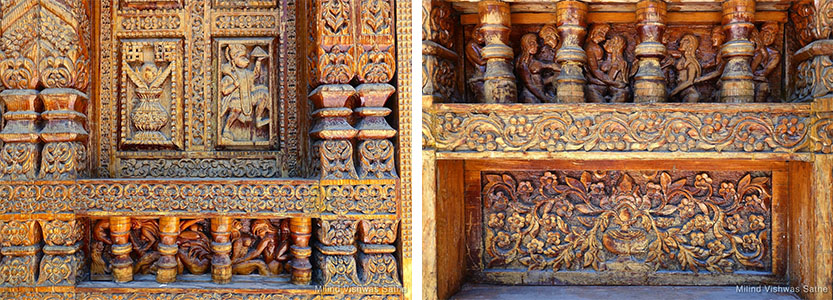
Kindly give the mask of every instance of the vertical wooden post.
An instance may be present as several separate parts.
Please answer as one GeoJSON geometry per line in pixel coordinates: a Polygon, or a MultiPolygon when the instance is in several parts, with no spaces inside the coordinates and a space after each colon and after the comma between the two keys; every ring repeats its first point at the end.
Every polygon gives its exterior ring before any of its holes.
{"type": "Polygon", "coordinates": [[[638,60],[637,65],[637,72],[634,77],[634,102],[644,103],[666,102],[666,80],[660,64],[662,59],[666,54],[666,46],[661,42],[666,26],[666,3],[661,0],[642,0],[637,3],[636,13],[638,30],[640,43],[635,47],[635,54],[638,60]]]}
{"type": "Polygon", "coordinates": [[[170,283],[176,281],[177,271],[177,261],[175,256],[178,250],[177,243],[177,238],[179,234],[179,217],[160,217],[159,222],[160,239],[158,245],[158,249],[161,255],[157,263],[158,267],[156,279],[158,283],[170,283]]]}
{"type": "Polygon", "coordinates": [[[750,40],[751,33],[754,28],[755,0],[727,0],[722,3],[723,16],[722,21],[728,42],[724,43],[720,51],[727,62],[721,78],[720,95],[720,101],[724,103],[754,103],[755,85],[750,64],[750,60],[754,53],[754,45],[750,40]]]}
{"type": "Polygon", "coordinates": [[[36,90],[9,89],[3,91],[0,95],[6,109],[3,117],[7,121],[0,134],[0,139],[4,142],[0,156],[0,166],[2,173],[2,178],[6,180],[28,180],[35,179],[40,155],[40,145],[36,123],[42,110],[42,103],[38,97],[36,90]]]}
{"type": "Polygon", "coordinates": [[[110,217],[110,233],[113,244],[111,250],[113,255],[112,270],[114,281],[121,283],[128,282],[133,280],[133,262],[130,256],[132,250],[132,246],[129,239],[129,235],[131,227],[131,221],[130,217],[110,217]]]}
{"type": "Polygon", "coordinates": [[[509,3],[495,0],[485,0],[477,3],[481,29],[485,39],[485,45],[482,49],[482,56],[486,63],[486,70],[484,76],[484,103],[512,103],[517,101],[517,93],[516,80],[512,70],[513,49],[508,45],[509,34],[511,30],[510,10],[509,3]]]}
{"type": "Polygon", "coordinates": [[[291,282],[298,285],[307,285],[311,282],[312,266],[308,258],[311,256],[311,247],[308,245],[311,237],[311,218],[290,218],[290,226],[291,238],[293,243],[290,247],[290,251],[293,257],[291,264],[292,267],[291,282]]]}
{"type": "Polygon", "coordinates": [[[568,0],[556,2],[557,18],[557,29],[561,38],[562,44],[556,53],[556,61],[561,65],[561,71],[557,79],[557,94],[556,98],[559,103],[581,103],[585,102],[584,91],[586,80],[583,74],[583,67],[587,60],[586,54],[582,46],[586,32],[586,17],[588,9],[587,4],[577,1],[568,0]]]}
{"type": "Polygon", "coordinates": [[[232,221],[231,217],[216,217],[210,220],[211,232],[213,239],[211,246],[214,253],[211,263],[212,277],[213,282],[220,284],[226,284],[231,282],[232,272],[232,267],[230,257],[231,248],[230,235],[230,229],[232,221]]]}

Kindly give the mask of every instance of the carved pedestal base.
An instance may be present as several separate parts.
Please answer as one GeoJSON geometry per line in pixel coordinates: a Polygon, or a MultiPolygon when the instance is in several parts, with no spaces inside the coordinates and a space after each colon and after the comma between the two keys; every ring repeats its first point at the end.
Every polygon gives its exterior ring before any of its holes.
{"type": "Polygon", "coordinates": [[[317,278],[324,287],[341,287],[356,286],[361,283],[357,275],[356,261],[354,256],[356,253],[356,247],[352,245],[342,246],[327,246],[316,242],[315,249],[315,258],[317,266],[315,270],[317,278]]]}

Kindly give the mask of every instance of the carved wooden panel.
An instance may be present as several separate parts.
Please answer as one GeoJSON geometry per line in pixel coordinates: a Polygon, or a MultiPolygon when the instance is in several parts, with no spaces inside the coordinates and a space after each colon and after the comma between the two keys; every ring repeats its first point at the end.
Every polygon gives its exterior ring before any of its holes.
{"type": "Polygon", "coordinates": [[[559,169],[534,171],[480,171],[478,187],[477,204],[469,204],[467,209],[480,209],[469,222],[476,239],[469,241],[469,249],[475,253],[474,268],[478,278],[491,282],[505,280],[512,281],[512,277],[488,276],[488,272],[516,272],[520,270],[543,274],[526,280],[531,283],[560,274],[568,282],[638,283],[645,276],[670,277],[663,282],[686,283],[685,277],[674,277],[673,274],[716,274],[728,275],[714,281],[741,282],[743,276],[758,276],[755,280],[777,273],[774,266],[780,257],[775,256],[774,232],[773,171],[605,170],[559,169]]]}
{"type": "Polygon", "coordinates": [[[303,135],[299,133],[299,126],[305,126],[307,117],[298,115],[299,107],[296,91],[294,2],[218,0],[183,1],[178,0],[152,1],[145,0],[115,1],[98,1],[101,14],[101,67],[97,74],[101,81],[96,115],[98,135],[93,137],[95,170],[101,177],[210,177],[214,174],[231,177],[288,177],[302,175],[304,166],[300,161],[303,135]],[[150,169],[177,171],[158,174],[141,171],[150,169]]]}

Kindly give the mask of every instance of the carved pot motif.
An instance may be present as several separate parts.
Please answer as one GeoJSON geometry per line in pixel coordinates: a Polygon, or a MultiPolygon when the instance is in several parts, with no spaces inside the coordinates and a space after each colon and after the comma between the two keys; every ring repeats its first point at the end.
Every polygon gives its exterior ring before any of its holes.
{"type": "Polygon", "coordinates": [[[131,115],[131,119],[134,125],[139,131],[146,132],[160,131],[168,122],[168,111],[164,108],[160,102],[163,90],[158,88],[137,91],[138,98],[137,96],[138,103],[133,111],[131,115]]]}

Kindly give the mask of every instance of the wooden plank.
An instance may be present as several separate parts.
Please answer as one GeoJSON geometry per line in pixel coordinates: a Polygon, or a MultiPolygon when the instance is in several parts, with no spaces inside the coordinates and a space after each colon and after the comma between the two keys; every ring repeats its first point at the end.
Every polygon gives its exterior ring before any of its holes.
{"type": "Polygon", "coordinates": [[[439,299],[446,299],[459,291],[464,280],[465,272],[465,217],[463,195],[464,191],[463,172],[463,161],[438,161],[436,172],[436,205],[435,216],[437,221],[436,226],[436,245],[437,295],[439,299]]]}
{"type": "Polygon", "coordinates": [[[434,150],[423,150],[423,173],[422,199],[423,245],[422,254],[423,272],[422,276],[423,280],[423,298],[426,300],[433,300],[437,299],[437,257],[436,201],[436,164],[434,150]]]}
{"type": "Polygon", "coordinates": [[[570,170],[697,170],[718,170],[735,171],[758,170],[779,170],[786,171],[788,167],[787,163],[782,161],[750,160],[736,160],[714,159],[712,160],[643,160],[639,161],[629,160],[608,160],[586,161],[564,160],[541,161],[499,160],[477,160],[467,161],[467,169],[472,170],[545,170],[549,169],[570,170]]]}
{"type": "Polygon", "coordinates": [[[810,175],[812,167],[812,163],[800,162],[790,162],[790,203],[788,207],[789,211],[789,262],[788,273],[790,280],[790,286],[795,287],[801,287],[803,283],[808,282],[810,264],[812,260],[811,254],[812,243],[806,243],[807,240],[814,238],[810,228],[813,221],[809,218],[808,213],[812,208],[809,204],[811,198],[810,194],[810,180],[806,180],[810,175]]]}
{"type": "MultiPolygon", "coordinates": [[[[716,11],[714,12],[668,12],[667,17],[667,24],[671,25],[678,24],[719,24],[721,21],[721,12],[716,11]]],[[[556,13],[536,12],[518,12],[511,14],[511,21],[513,25],[542,24],[556,24],[556,13]]],[[[588,23],[636,23],[636,16],[634,12],[588,12],[588,23]]],[[[755,14],[756,22],[774,22],[783,23],[787,22],[788,16],[787,12],[779,11],[760,11],[755,14]]],[[[461,25],[473,25],[478,23],[478,18],[477,14],[464,14],[460,16],[461,25]]]]}

